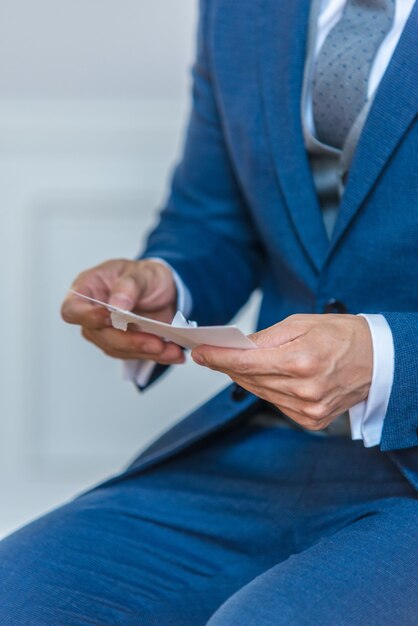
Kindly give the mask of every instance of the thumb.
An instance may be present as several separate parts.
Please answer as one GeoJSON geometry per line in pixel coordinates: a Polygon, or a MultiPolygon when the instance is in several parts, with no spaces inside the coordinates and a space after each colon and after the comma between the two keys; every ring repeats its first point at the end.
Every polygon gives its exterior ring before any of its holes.
{"type": "Polygon", "coordinates": [[[109,304],[116,307],[129,311],[133,310],[138,301],[146,290],[146,282],[140,274],[134,274],[130,272],[129,273],[123,274],[117,282],[112,286],[109,297],[109,304]]]}
{"type": "Polygon", "coordinates": [[[297,319],[299,316],[293,316],[266,329],[250,335],[249,338],[260,348],[271,348],[281,346],[293,341],[307,332],[308,328],[304,319],[297,319]]]}

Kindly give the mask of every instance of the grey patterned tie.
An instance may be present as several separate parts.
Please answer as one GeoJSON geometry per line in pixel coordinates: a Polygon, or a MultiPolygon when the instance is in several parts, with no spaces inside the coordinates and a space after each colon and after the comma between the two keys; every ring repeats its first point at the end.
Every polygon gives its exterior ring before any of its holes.
{"type": "Polygon", "coordinates": [[[313,75],[312,96],[313,116],[317,138],[324,144],[341,149],[352,126],[367,100],[368,79],[375,56],[383,40],[390,30],[393,23],[395,8],[395,0],[348,0],[340,19],[330,32],[319,53],[313,75]]]}

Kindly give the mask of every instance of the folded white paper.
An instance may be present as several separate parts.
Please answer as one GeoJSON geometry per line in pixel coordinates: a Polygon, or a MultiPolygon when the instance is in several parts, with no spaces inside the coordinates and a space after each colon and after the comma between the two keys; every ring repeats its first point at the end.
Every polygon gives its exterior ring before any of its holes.
{"type": "Polygon", "coordinates": [[[202,344],[218,347],[241,349],[249,349],[257,347],[237,326],[232,325],[226,326],[220,326],[198,327],[195,322],[188,322],[180,311],[176,314],[171,325],[138,315],[87,296],[71,289],[70,291],[81,298],[106,308],[110,312],[112,324],[116,329],[126,331],[129,324],[134,324],[140,331],[156,335],[166,340],[171,341],[185,348],[192,349],[202,344]]]}

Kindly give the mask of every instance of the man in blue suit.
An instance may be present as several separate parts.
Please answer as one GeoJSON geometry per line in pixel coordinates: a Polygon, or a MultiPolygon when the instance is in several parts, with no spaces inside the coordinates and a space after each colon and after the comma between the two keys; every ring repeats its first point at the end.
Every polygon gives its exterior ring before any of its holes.
{"type": "MultiPolygon", "coordinates": [[[[328,0],[256,1],[202,0],[191,117],[182,161],[176,170],[169,199],[139,261],[110,261],[79,276],[73,286],[81,292],[168,321],[178,307],[201,324],[227,323],[258,287],[263,295],[254,350],[245,351],[200,347],[192,355],[197,363],[226,373],[235,383],[162,436],[123,473],[4,540],[0,548],[0,624],[140,624],[221,626],[331,624],[418,624],[418,289],[418,6],[411,0],[328,0]]],[[[183,362],[182,350],[151,335],[112,329],[106,312],[70,296],[62,306],[65,321],[82,325],[84,337],[113,357],[125,359],[140,387],[153,383],[167,365],[183,362]]]]}

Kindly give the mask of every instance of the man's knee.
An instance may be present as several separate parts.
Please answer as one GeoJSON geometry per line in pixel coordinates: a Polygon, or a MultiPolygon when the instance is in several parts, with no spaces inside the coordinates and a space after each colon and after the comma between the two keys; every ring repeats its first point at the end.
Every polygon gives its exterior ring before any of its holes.
{"type": "MultiPolygon", "coordinates": [[[[100,596],[101,574],[99,570],[105,556],[100,541],[100,524],[93,514],[83,508],[79,501],[75,501],[31,523],[0,542],[0,625],[37,626],[62,623],[69,624],[79,624],[91,617],[88,605],[93,605],[100,596]]],[[[100,602],[96,607],[97,615],[100,616],[100,602]]],[[[97,623],[112,623],[106,621],[97,623]]]]}
{"type": "Polygon", "coordinates": [[[53,559],[56,552],[52,543],[48,545],[48,532],[47,525],[44,520],[38,520],[11,535],[0,542],[0,623],[6,626],[31,625],[36,623],[45,624],[48,616],[44,619],[38,610],[44,602],[43,596],[46,590],[53,598],[53,589],[52,580],[46,581],[45,573],[51,578],[53,566],[48,564],[48,559],[53,559]]]}
{"type": "Polygon", "coordinates": [[[289,599],[281,598],[279,591],[273,603],[268,603],[262,595],[257,594],[255,590],[250,591],[245,589],[237,593],[224,603],[215,613],[208,622],[207,626],[253,626],[256,624],[260,626],[270,626],[272,623],[275,626],[298,626],[312,624],[312,626],[317,626],[317,622],[311,622],[307,621],[308,616],[305,612],[303,622],[301,618],[302,613],[300,604],[289,599]]]}

